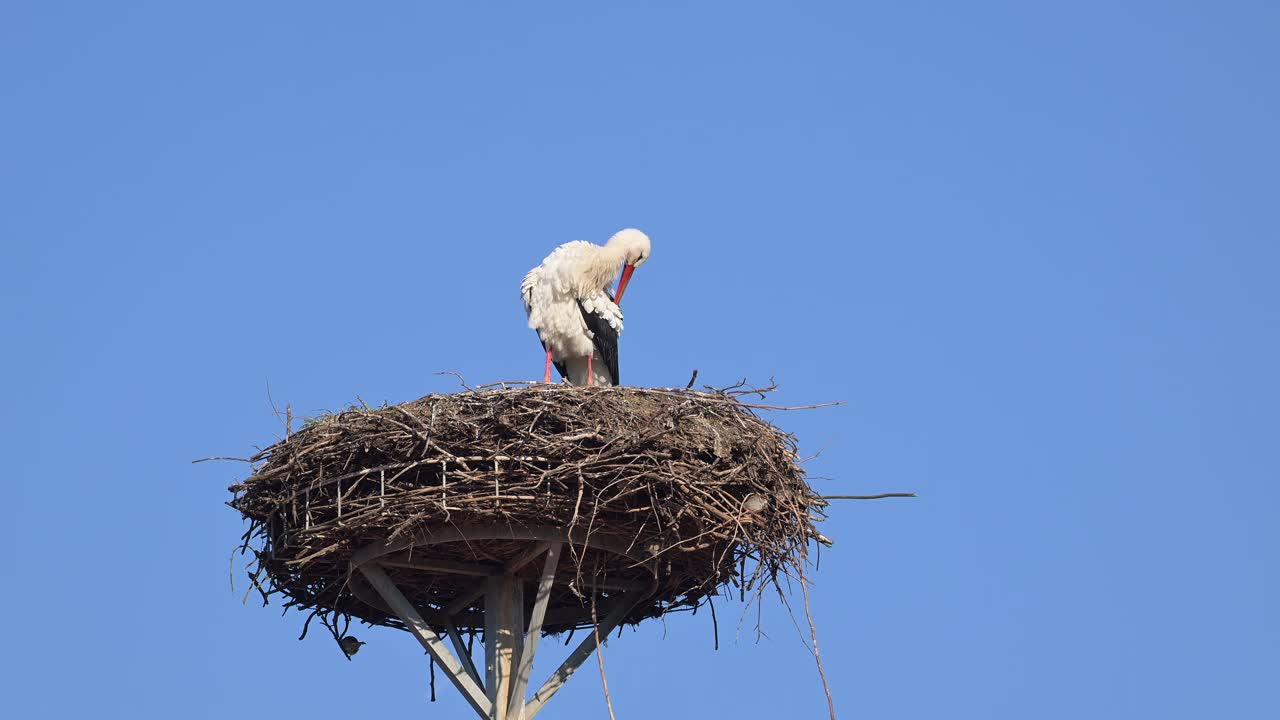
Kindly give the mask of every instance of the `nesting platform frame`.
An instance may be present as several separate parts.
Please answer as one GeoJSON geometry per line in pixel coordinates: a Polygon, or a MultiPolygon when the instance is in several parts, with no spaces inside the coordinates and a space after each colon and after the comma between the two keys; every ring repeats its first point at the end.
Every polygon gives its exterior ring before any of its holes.
{"type": "Polygon", "coordinates": [[[378,609],[394,614],[431,656],[478,716],[491,720],[531,720],[631,611],[654,589],[630,583],[608,582],[591,586],[589,591],[612,590],[602,619],[592,607],[593,632],[584,638],[532,696],[526,696],[553,585],[572,581],[556,572],[563,552],[572,545],[621,554],[639,563],[653,562],[606,541],[553,527],[474,526],[444,526],[425,529],[409,539],[366,546],[352,555],[350,589],[358,599],[378,609]],[[439,610],[420,610],[414,606],[387,573],[387,567],[404,567],[439,574],[457,574],[475,577],[473,590],[459,595],[449,606],[439,610]],[[403,553],[444,543],[490,540],[528,541],[527,549],[501,566],[406,558],[403,553]],[[452,616],[468,607],[483,597],[485,666],[483,680],[452,616]],[[525,618],[524,581],[515,573],[542,559],[532,608],[525,618]]]}

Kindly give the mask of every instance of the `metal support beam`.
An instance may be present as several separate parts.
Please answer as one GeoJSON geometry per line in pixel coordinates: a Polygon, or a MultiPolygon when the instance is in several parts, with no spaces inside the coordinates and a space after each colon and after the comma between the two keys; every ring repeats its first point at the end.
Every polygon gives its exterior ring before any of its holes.
{"type": "Polygon", "coordinates": [[[481,718],[491,717],[492,704],[481,689],[448,650],[435,631],[430,628],[381,567],[375,563],[371,562],[360,566],[361,571],[372,585],[429,653],[481,718]]]}
{"type": "Polygon", "coordinates": [[[522,653],[508,705],[508,712],[511,720],[523,720],[525,705],[525,697],[534,658],[537,649],[562,547],[562,543],[551,543],[548,549],[534,605],[532,609],[526,634],[525,647],[522,653]]]}
{"type": "MultiPolygon", "coordinates": [[[[531,720],[542,708],[549,699],[566,683],[569,678],[596,648],[595,634],[586,636],[582,641],[535,694],[525,705],[523,720],[531,720]]],[[[624,619],[626,615],[646,594],[639,592],[632,592],[623,595],[609,613],[598,625],[599,636],[604,639],[624,619]]]]}
{"type": "Polygon", "coordinates": [[[350,584],[351,593],[370,606],[395,614],[424,647],[479,716],[488,720],[531,720],[597,647],[595,632],[582,640],[530,699],[525,698],[542,629],[548,624],[581,622],[581,611],[572,607],[549,608],[564,543],[570,543],[624,557],[655,575],[652,584],[625,577],[601,582],[591,590],[611,592],[607,613],[597,626],[600,638],[607,637],[657,586],[657,573],[649,563],[651,557],[626,543],[589,534],[582,529],[502,526],[451,526],[426,529],[408,538],[369,545],[352,554],[350,584]],[[416,608],[387,575],[383,565],[476,578],[478,582],[442,609],[416,608]],[[414,549],[444,543],[478,540],[523,540],[532,542],[504,565],[460,562],[413,555],[414,549]],[[458,631],[459,621],[472,629],[482,620],[484,629],[485,673],[483,685],[477,668],[458,631]],[[515,573],[546,554],[526,628],[523,597],[525,582],[515,573]],[[457,655],[448,650],[441,636],[446,634],[457,655]],[[483,610],[472,609],[483,596],[483,610]]]}
{"type": "MultiPolygon", "coordinates": [[[[520,555],[506,563],[503,568],[488,574],[493,575],[499,574],[504,571],[508,573],[514,573],[521,569],[545,552],[554,543],[550,541],[541,541],[520,555]]],[[[471,589],[462,593],[444,609],[447,614],[454,615],[465,609],[484,594],[486,586],[486,582],[482,580],[474,585],[471,589]]]]}
{"type": "Polygon", "coordinates": [[[542,541],[531,547],[516,557],[507,562],[504,567],[506,572],[513,573],[521,569],[535,560],[550,549],[553,544],[558,544],[558,541],[542,541]]]}
{"type": "Polygon", "coordinates": [[[482,682],[470,653],[462,640],[460,635],[452,618],[445,618],[445,630],[455,651],[462,662],[463,667],[472,678],[478,685],[482,682]]]}
{"type": "Polygon", "coordinates": [[[490,566],[473,563],[469,563],[441,560],[430,560],[390,556],[378,559],[378,563],[385,567],[398,567],[431,572],[473,576],[478,577],[489,577],[502,572],[502,568],[498,566],[490,566]]]}
{"type": "Polygon", "coordinates": [[[501,593],[500,578],[489,578],[484,582],[486,605],[483,615],[484,624],[485,682],[486,695],[491,705],[490,718],[495,717],[498,705],[495,701],[497,685],[497,639],[500,613],[497,609],[501,593]]]}

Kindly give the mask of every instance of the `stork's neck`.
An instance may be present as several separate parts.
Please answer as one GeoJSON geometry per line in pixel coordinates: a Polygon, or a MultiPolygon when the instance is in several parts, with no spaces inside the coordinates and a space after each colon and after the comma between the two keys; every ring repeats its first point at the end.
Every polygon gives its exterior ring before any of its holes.
{"type": "Polygon", "coordinates": [[[580,289],[586,292],[593,292],[606,288],[618,274],[625,259],[625,250],[619,247],[606,245],[596,247],[587,260],[581,274],[581,278],[583,285],[580,289]]]}

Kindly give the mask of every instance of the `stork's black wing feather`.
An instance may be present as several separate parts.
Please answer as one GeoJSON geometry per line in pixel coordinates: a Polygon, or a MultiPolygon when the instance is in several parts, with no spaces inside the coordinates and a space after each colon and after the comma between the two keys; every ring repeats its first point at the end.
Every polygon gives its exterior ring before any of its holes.
{"type": "Polygon", "coordinates": [[[595,349],[595,362],[603,362],[605,367],[609,371],[614,385],[620,385],[618,343],[618,331],[610,324],[606,318],[597,313],[589,312],[579,299],[578,304],[587,327],[593,335],[593,342],[595,349]]]}

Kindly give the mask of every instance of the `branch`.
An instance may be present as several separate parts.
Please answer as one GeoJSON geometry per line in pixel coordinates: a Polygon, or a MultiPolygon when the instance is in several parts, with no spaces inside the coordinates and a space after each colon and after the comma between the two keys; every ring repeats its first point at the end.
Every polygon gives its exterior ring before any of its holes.
{"type": "Polygon", "coordinates": [[[467,390],[472,392],[476,392],[475,388],[470,387],[466,382],[464,377],[460,373],[453,371],[442,371],[434,373],[436,375],[452,375],[456,377],[461,385],[467,390]]]}
{"type": "Polygon", "coordinates": [[[917,497],[917,493],[883,493],[874,495],[821,495],[819,497],[825,500],[872,500],[888,498],[913,498],[917,497]]]}

